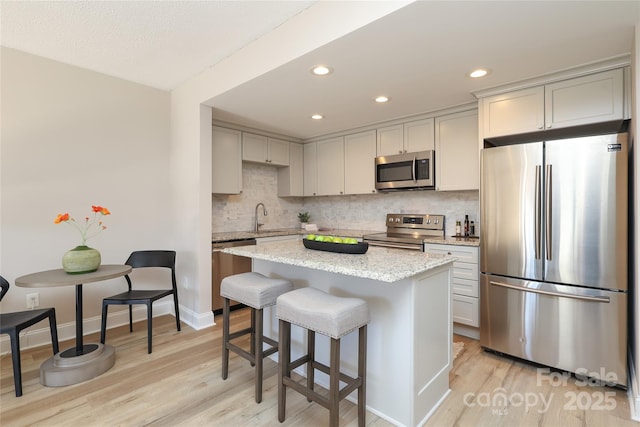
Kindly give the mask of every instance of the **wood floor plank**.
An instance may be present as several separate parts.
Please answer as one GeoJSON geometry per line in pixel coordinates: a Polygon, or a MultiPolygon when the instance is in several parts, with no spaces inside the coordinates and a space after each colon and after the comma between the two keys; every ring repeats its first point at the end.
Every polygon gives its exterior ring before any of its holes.
{"type": "MultiPolygon", "coordinates": [[[[147,354],[145,321],[135,324],[131,335],[127,326],[108,330],[107,343],[116,347],[116,365],[98,378],[67,387],[52,388],[39,385],[39,365],[51,355],[51,346],[22,351],[24,396],[15,398],[10,354],[0,357],[0,423],[1,427],[26,426],[139,426],[148,425],[164,427],[205,425],[224,426],[277,426],[277,365],[269,359],[265,359],[263,399],[261,405],[254,402],[253,369],[246,360],[231,354],[229,376],[225,382],[221,378],[221,324],[197,332],[183,324],[181,333],[176,331],[174,317],[162,316],[154,320],[153,354],[147,354]]],[[[578,386],[574,377],[562,386],[553,386],[547,381],[537,385],[537,367],[483,351],[476,340],[456,336],[454,340],[464,342],[464,349],[455,361],[450,377],[451,393],[425,425],[430,427],[453,426],[623,426],[639,426],[629,419],[629,408],[625,391],[606,387],[578,386]],[[538,397],[538,404],[527,407],[510,403],[495,406],[492,401],[501,390],[508,396],[538,397]],[[612,393],[610,409],[594,410],[594,400],[605,392],[612,393]],[[584,407],[590,398],[592,406],[572,409],[569,400],[573,394],[583,400],[575,405],[584,407]],[[546,410],[540,402],[543,397],[552,401],[546,410]]],[[[284,426],[327,426],[328,410],[289,390],[287,397],[287,411],[284,426]]],[[[344,399],[340,405],[340,426],[357,427],[357,407],[344,399]]],[[[232,312],[232,329],[237,330],[247,326],[250,319],[246,310],[232,312]]],[[[367,427],[387,427],[392,424],[367,411],[367,427]]],[[[94,334],[86,338],[88,342],[98,342],[99,336],[94,334]]],[[[64,342],[60,348],[70,348],[74,342],[64,342]]]]}

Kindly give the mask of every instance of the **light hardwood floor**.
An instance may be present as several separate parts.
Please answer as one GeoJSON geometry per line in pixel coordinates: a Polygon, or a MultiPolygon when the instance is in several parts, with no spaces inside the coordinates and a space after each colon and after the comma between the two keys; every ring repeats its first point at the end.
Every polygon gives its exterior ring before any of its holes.
{"type": "MultiPolygon", "coordinates": [[[[116,347],[116,364],[111,370],[95,379],[68,387],[50,388],[39,385],[39,365],[51,355],[51,346],[22,351],[24,396],[15,398],[10,354],[0,357],[0,426],[139,426],[143,425],[166,426],[277,426],[277,400],[276,365],[269,359],[265,360],[265,378],[262,404],[255,404],[253,396],[253,368],[243,359],[232,354],[229,378],[224,382],[220,377],[221,359],[221,325],[198,332],[184,325],[182,332],[176,332],[173,317],[164,316],[154,320],[154,347],[151,356],[146,353],[146,326],[144,322],[134,325],[134,334],[128,334],[128,326],[107,331],[107,343],[116,347]]],[[[456,360],[450,376],[452,392],[429,420],[427,426],[640,426],[630,420],[626,391],[602,387],[578,387],[571,378],[566,386],[552,387],[547,380],[540,387],[536,383],[537,368],[482,351],[477,342],[463,337],[454,338],[465,343],[464,349],[456,360]],[[500,386],[506,390],[506,396],[513,402],[505,406],[492,406],[491,401],[499,392],[500,386]],[[575,406],[586,406],[588,396],[591,400],[591,409],[567,409],[571,393],[576,394],[575,406]],[[613,393],[610,399],[599,403],[612,409],[594,410],[599,394],[613,393]],[[534,404],[533,395],[538,396],[538,406],[518,405],[520,396],[534,404]],[[552,403],[543,413],[540,393],[552,403]]],[[[328,419],[328,410],[289,390],[287,401],[287,418],[283,426],[326,426],[328,419]]],[[[357,426],[357,412],[354,404],[345,400],[341,404],[341,426],[357,426]]],[[[247,310],[233,312],[232,327],[239,328],[248,322],[247,310]]],[[[392,425],[368,411],[367,425],[373,427],[392,425]]],[[[98,334],[92,334],[87,342],[97,342],[98,334]]],[[[61,343],[62,350],[72,346],[72,342],[61,343]]]]}

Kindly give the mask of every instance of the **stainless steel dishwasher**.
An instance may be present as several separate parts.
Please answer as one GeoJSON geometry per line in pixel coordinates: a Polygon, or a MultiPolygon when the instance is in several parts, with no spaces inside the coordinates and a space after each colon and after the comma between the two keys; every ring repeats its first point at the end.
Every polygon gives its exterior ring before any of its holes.
{"type": "MultiPolygon", "coordinates": [[[[250,272],[252,268],[251,258],[243,257],[229,254],[222,252],[222,249],[231,247],[257,245],[255,239],[238,240],[212,243],[212,310],[216,315],[222,313],[223,303],[223,299],[220,295],[220,287],[222,279],[228,276],[245,272],[250,272]]],[[[231,310],[238,308],[243,305],[231,300],[231,310]]]]}

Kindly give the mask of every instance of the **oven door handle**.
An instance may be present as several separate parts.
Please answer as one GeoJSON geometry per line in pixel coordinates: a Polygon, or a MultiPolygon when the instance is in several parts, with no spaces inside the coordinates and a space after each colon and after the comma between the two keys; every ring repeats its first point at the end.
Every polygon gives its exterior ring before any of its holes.
{"type": "Polygon", "coordinates": [[[381,242],[375,241],[365,240],[370,246],[374,246],[392,248],[406,249],[418,251],[423,251],[423,245],[410,244],[406,244],[393,242],[381,242]]]}

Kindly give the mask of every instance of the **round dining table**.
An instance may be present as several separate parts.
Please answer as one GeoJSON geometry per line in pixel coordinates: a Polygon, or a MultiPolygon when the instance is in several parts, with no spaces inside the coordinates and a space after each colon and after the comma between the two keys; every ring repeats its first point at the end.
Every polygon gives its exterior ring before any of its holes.
{"type": "Polygon", "coordinates": [[[102,281],[127,275],[132,269],[130,265],[101,265],[96,271],[88,273],[70,274],[61,269],[43,271],[18,277],[15,281],[16,286],[28,288],[45,288],[75,285],[76,313],[76,346],[60,352],[43,362],[40,368],[40,383],[45,386],[56,387],[70,385],[89,380],[109,370],[115,363],[115,349],[111,346],[99,343],[84,343],[83,336],[83,284],[102,281]]]}

